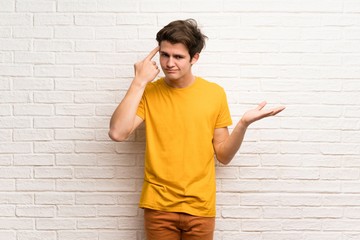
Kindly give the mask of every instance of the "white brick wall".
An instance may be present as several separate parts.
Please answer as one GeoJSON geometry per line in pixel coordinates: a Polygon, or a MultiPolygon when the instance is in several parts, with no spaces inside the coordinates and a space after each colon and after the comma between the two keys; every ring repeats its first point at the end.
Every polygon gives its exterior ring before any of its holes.
{"type": "Polygon", "coordinates": [[[0,0],[0,239],[15,240],[71,240],[76,239],[101,240],[144,239],[142,223],[142,211],[137,208],[143,173],[144,129],[140,128],[126,143],[112,143],[107,136],[108,123],[112,112],[124,95],[133,75],[133,63],[145,56],[156,44],[154,38],[157,31],[171,20],[193,17],[198,20],[209,40],[200,60],[194,68],[195,73],[222,85],[226,90],[234,122],[240,119],[243,112],[265,99],[272,106],[283,104],[288,108],[277,117],[256,122],[249,130],[242,148],[228,167],[217,165],[217,211],[216,240],[360,240],[360,0],[174,0],[170,1],[150,0],[0,0]]]}

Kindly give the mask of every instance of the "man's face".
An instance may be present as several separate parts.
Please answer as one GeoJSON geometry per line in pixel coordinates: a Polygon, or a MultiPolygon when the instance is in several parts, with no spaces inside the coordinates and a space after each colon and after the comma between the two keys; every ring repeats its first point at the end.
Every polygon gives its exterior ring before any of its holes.
{"type": "Polygon", "coordinates": [[[173,44],[168,41],[162,41],[160,44],[160,64],[165,76],[169,80],[178,80],[191,75],[191,66],[197,61],[198,55],[197,53],[191,60],[190,55],[187,48],[184,44],[180,43],[173,44]]]}

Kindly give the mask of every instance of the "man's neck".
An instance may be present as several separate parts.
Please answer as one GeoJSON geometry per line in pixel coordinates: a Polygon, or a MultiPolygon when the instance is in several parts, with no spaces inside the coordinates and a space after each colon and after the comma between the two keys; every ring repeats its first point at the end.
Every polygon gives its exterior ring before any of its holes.
{"type": "Polygon", "coordinates": [[[185,88],[191,85],[195,82],[195,76],[191,74],[188,76],[184,76],[183,78],[177,79],[169,79],[165,77],[165,80],[166,84],[173,88],[185,88]]]}

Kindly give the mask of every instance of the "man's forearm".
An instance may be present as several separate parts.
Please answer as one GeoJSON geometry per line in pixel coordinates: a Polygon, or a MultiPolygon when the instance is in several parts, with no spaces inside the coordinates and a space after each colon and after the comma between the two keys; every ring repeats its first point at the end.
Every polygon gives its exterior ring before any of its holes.
{"type": "Polygon", "coordinates": [[[144,91],[146,85],[140,84],[134,79],[124,98],[118,106],[111,117],[109,134],[110,138],[116,141],[122,141],[126,139],[129,135],[132,132],[136,115],[137,109],[144,91]]]}
{"type": "Polygon", "coordinates": [[[239,149],[242,143],[248,126],[245,124],[240,120],[229,136],[222,142],[218,151],[216,155],[218,160],[222,163],[226,165],[227,164],[231,161],[239,149]]]}

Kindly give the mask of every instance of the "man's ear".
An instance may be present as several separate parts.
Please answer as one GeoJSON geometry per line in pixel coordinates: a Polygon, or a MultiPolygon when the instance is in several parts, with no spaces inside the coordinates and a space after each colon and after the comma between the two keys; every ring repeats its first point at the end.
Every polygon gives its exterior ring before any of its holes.
{"type": "Polygon", "coordinates": [[[197,53],[192,57],[191,62],[192,65],[196,63],[198,60],[200,56],[200,55],[201,54],[197,53]]]}

